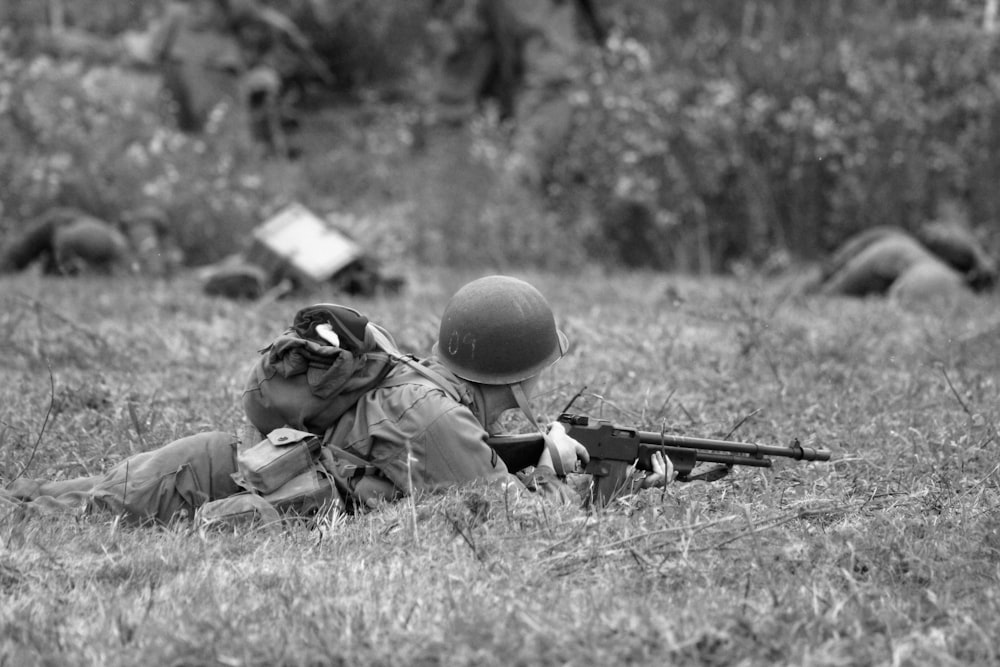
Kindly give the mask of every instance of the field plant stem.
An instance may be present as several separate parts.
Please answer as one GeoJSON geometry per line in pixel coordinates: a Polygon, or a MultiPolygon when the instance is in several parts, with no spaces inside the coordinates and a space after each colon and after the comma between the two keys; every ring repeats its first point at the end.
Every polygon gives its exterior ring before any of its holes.
{"type": "Polygon", "coordinates": [[[503,496],[505,516],[508,526],[512,524],[512,516],[511,512],[509,495],[510,493],[511,483],[506,483],[503,488],[504,492],[503,496]]]}
{"type": "MultiPolygon", "coordinates": [[[[974,413],[963,399],[951,380],[945,368],[941,366],[941,372],[950,390],[955,397],[960,406],[967,416],[974,422],[978,420],[985,420],[985,416],[980,413],[974,413]]],[[[979,446],[984,447],[988,444],[996,439],[998,430],[994,422],[989,421],[992,433],[987,440],[983,441],[979,446]]]]}
{"type": "MultiPolygon", "coordinates": [[[[128,413],[133,427],[136,433],[137,438],[139,442],[140,451],[146,451],[146,447],[143,435],[143,430],[134,402],[130,400],[127,405],[128,413]]],[[[135,450],[131,450],[129,454],[134,454],[135,450]]]]}
{"type": "Polygon", "coordinates": [[[28,459],[17,474],[10,480],[9,484],[12,483],[23,475],[32,463],[36,455],[54,406],[55,396],[55,389],[54,376],[50,365],[46,359],[46,366],[48,371],[50,387],[50,401],[47,409],[40,429],[28,459]]]}
{"type": "MultiPolygon", "coordinates": [[[[758,537],[758,532],[757,528],[754,524],[748,507],[743,506],[743,516],[747,525],[747,530],[752,542],[752,547],[751,551],[758,567],[762,573],[767,572],[767,568],[762,559],[762,546],[758,537]]],[[[769,587],[768,591],[771,595],[772,600],[775,608],[779,607],[779,599],[773,588],[769,587]]],[[[776,525],[780,525],[783,522],[779,521],[776,525]]]]}
{"type": "Polygon", "coordinates": [[[752,411],[741,418],[730,430],[722,440],[727,440],[734,435],[737,430],[747,421],[761,412],[759,408],[752,411]]]}
{"type": "Polygon", "coordinates": [[[579,391],[569,400],[562,410],[560,414],[567,413],[571,409],[573,404],[580,398],[583,396],[587,388],[587,385],[583,385],[579,391]]]}
{"type": "Polygon", "coordinates": [[[451,514],[446,514],[446,517],[451,524],[456,533],[460,536],[470,549],[473,555],[477,560],[481,560],[481,556],[475,542],[471,527],[467,525],[462,525],[461,519],[451,514]]]}
{"type": "MultiPolygon", "coordinates": [[[[652,422],[661,422],[664,418],[667,407],[676,392],[676,388],[671,390],[664,399],[652,422]]],[[[662,426],[666,426],[662,424],[661,429],[662,431],[662,426]]]]}
{"type": "Polygon", "coordinates": [[[409,440],[407,443],[407,469],[408,499],[414,544],[418,548],[420,544],[420,540],[418,530],[416,503],[414,495],[414,488],[412,470],[412,465],[414,458],[409,440]]]}
{"type": "Polygon", "coordinates": [[[127,493],[129,477],[130,467],[130,460],[126,458],[125,462],[125,473],[123,485],[122,490],[122,515],[124,515],[125,509],[125,505],[127,497],[127,493]]]}
{"type": "Polygon", "coordinates": [[[78,452],[71,450],[69,453],[75,460],[87,476],[92,475],[91,468],[89,464],[82,458],[78,452]]]}
{"type": "Polygon", "coordinates": [[[949,388],[962,409],[968,416],[973,417],[973,413],[963,399],[952,382],[945,368],[941,367],[942,374],[949,388]]]}
{"type": "MultiPolygon", "coordinates": [[[[47,306],[40,301],[22,293],[15,293],[15,297],[21,300],[35,311],[35,318],[41,333],[44,334],[44,327],[42,325],[42,315],[43,311],[60,322],[71,328],[74,332],[79,333],[88,339],[95,345],[100,348],[99,358],[108,358],[112,352],[111,347],[107,341],[98,334],[67,317],[53,308],[47,306]]],[[[44,339],[44,335],[39,338],[44,339]]]]}

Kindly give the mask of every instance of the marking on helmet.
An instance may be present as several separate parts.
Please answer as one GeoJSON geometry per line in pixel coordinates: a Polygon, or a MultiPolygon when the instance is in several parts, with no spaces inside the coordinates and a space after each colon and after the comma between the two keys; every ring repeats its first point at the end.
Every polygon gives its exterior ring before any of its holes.
{"type": "Polygon", "coordinates": [[[469,359],[473,359],[475,355],[476,338],[473,334],[467,333],[462,337],[457,330],[450,335],[448,342],[448,351],[450,355],[457,356],[463,348],[468,348],[469,359]]]}

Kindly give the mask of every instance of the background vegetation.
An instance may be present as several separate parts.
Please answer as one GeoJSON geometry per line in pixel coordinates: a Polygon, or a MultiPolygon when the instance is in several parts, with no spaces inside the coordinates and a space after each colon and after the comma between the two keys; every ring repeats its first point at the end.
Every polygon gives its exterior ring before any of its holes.
{"type": "MultiPolygon", "coordinates": [[[[793,438],[834,451],[832,463],[776,462],[773,470],[739,469],[721,481],[648,491],[596,515],[469,487],[358,517],[201,531],[183,521],[169,528],[132,528],[108,514],[74,518],[0,504],[0,663],[22,665],[492,665],[531,664],[994,665],[1000,650],[1000,607],[996,593],[1000,559],[1000,493],[997,460],[999,318],[995,299],[975,298],[934,313],[906,311],[886,302],[790,296],[781,283],[639,275],[611,277],[521,273],[548,294],[574,347],[542,381],[537,408],[551,419],[582,386],[587,388],[576,409],[620,423],[705,436],[726,436],[784,445],[793,438]]],[[[0,302],[3,378],[0,388],[0,477],[67,477],[100,471],[128,455],[203,429],[237,430],[241,423],[237,398],[256,349],[279,332],[300,303],[239,304],[201,297],[195,284],[40,278],[28,274],[6,279],[0,302]]],[[[447,297],[474,273],[415,269],[407,296],[351,302],[397,333],[405,350],[426,351],[447,297]]],[[[302,304],[332,298],[319,293],[303,295],[302,304]]]]}
{"type": "MultiPolygon", "coordinates": [[[[876,222],[914,226],[956,201],[996,254],[996,39],[982,28],[980,2],[618,1],[601,5],[619,27],[577,95],[579,129],[543,193],[526,191],[506,175],[508,128],[487,111],[463,135],[441,136],[423,124],[429,45],[400,17],[419,3],[343,2],[352,30],[330,31],[346,49],[337,89],[302,130],[307,151],[295,161],[274,161],[244,141],[235,109],[221,107],[203,137],[180,135],[165,118],[155,75],[105,60],[55,58],[35,30],[54,4],[0,0],[0,233],[11,233],[49,205],[72,204],[108,218],[147,200],[165,206],[193,265],[238,249],[250,229],[287,200],[349,214],[353,232],[409,278],[404,294],[351,302],[393,331],[406,350],[427,351],[447,297],[468,279],[497,268],[531,279],[549,296],[574,348],[540,386],[539,412],[551,419],[583,385],[577,409],[624,424],[712,436],[786,444],[794,437],[835,451],[831,463],[777,462],[772,470],[740,470],[718,482],[645,493],[595,514],[469,488],[357,517],[205,531],[182,522],[168,528],[131,528],[110,514],[72,518],[0,503],[0,665],[566,664],[993,665],[1000,653],[998,432],[1000,323],[995,294],[917,312],[886,302],[800,296],[796,273],[764,280],[756,270],[812,258],[853,230],[876,222]],[[736,278],[581,269],[583,263],[620,266],[623,260],[663,268],[732,271],[736,278]],[[392,34],[394,59],[376,47],[392,34]]],[[[318,291],[289,302],[238,303],[205,297],[191,274],[169,280],[53,279],[25,271],[0,283],[0,482],[94,474],[129,455],[204,429],[237,430],[242,422],[238,401],[246,366],[303,303],[342,298],[318,291]]],[[[68,23],[108,37],[142,22],[145,3],[103,0],[66,6],[68,23]]]]}
{"type": "MultiPolygon", "coordinates": [[[[699,271],[729,270],[738,262],[772,268],[818,257],[856,230],[880,223],[911,228],[938,216],[963,218],[978,229],[988,247],[996,251],[998,123],[998,36],[983,26],[985,2],[842,0],[803,6],[790,0],[645,3],[627,0],[601,4],[602,17],[614,28],[604,49],[594,49],[574,98],[577,128],[542,192],[526,191],[506,176],[508,127],[488,111],[463,135],[443,136],[424,126],[433,50],[423,29],[424,3],[282,1],[275,4],[301,17],[338,79],[319,94],[300,143],[310,149],[295,163],[275,163],[245,143],[235,109],[220,109],[204,138],[179,135],[166,122],[153,73],[128,71],[119,65],[37,57],[46,44],[37,31],[60,4],[2,0],[4,64],[0,78],[0,184],[7,230],[54,203],[71,203],[111,217],[137,199],[157,201],[169,210],[193,264],[208,261],[242,246],[247,230],[291,198],[326,211],[355,212],[380,235],[388,229],[408,254],[435,264],[555,266],[591,261],[699,271]]],[[[63,23],[109,38],[144,26],[157,4],[102,0],[84,10],[63,6],[63,23]]]]}

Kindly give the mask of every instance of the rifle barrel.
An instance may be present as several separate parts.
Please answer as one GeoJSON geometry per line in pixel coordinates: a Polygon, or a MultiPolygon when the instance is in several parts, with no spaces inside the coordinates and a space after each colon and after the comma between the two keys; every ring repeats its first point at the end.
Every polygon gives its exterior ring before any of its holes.
{"type": "Polygon", "coordinates": [[[640,447],[640,461],[648,466],[649,453],[642,450],[650,449],[661,451],[669,457],[679,461],[683,460],[684,455],[690,456],[695,453],[693,463],[717,463],[731,466],[738,465],[753,467],[772,467],[771,459],[741,454],[729,453],[720,453],[700,450],[696,452],[692,449],[669,446],[652,445],[644,443],[640,447]]]}
{"type": "Polygon", "coordinates": [[[688,449],[702,449],[743,454],[759,457],[770,456],[785,457],[798,460],[815,461],[828,461],[831,455],[830,451],[825,449],[801,446],[796,439],[795,444],[789,447],[773,446],[742,442],[683,436],[644,431],[638,431],[638,436],[641,443],[653,445],[662,445],[688,449]]]}

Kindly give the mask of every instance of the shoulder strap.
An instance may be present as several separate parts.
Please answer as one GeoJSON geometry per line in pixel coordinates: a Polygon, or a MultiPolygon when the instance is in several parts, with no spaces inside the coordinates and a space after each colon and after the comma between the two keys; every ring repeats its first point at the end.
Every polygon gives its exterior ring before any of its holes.
{"type": "MultiPolygon", "coordinates": [[[[403,356],[398,359],[424,378],[433,386],[442,390],[452,399],[460,403],[467,403],[454,386],[442,377],[439,373],[428,367],[421,364],[414,358],[410,356],[403,356]]],[[[395,379],[399,385],[412,381],[403,377],[395,379]]],[[[382,386],[389,386],[384,383],[382,386]]]]}
{"type": "MultiPolygon", "coordinates": [[[[395,361],[402,362],[428,380],[435,386],[443,391],[451,398],[461,403],[467,403],[451,383],[446,380],[438,373],[432,369],[419,363],[412,355],[403,354],[391,339],[384,332],[374,325],[369,324],[370,330],[377,346],[387,353],[395,361]]],[[[388,384],[393,381],[389,379],[389,383],[384,383],[379,386],[396,386],[396,384],[388,384]]],[[[406,381],[402,381],[397,383],[405,385],[406,381]]]]}

